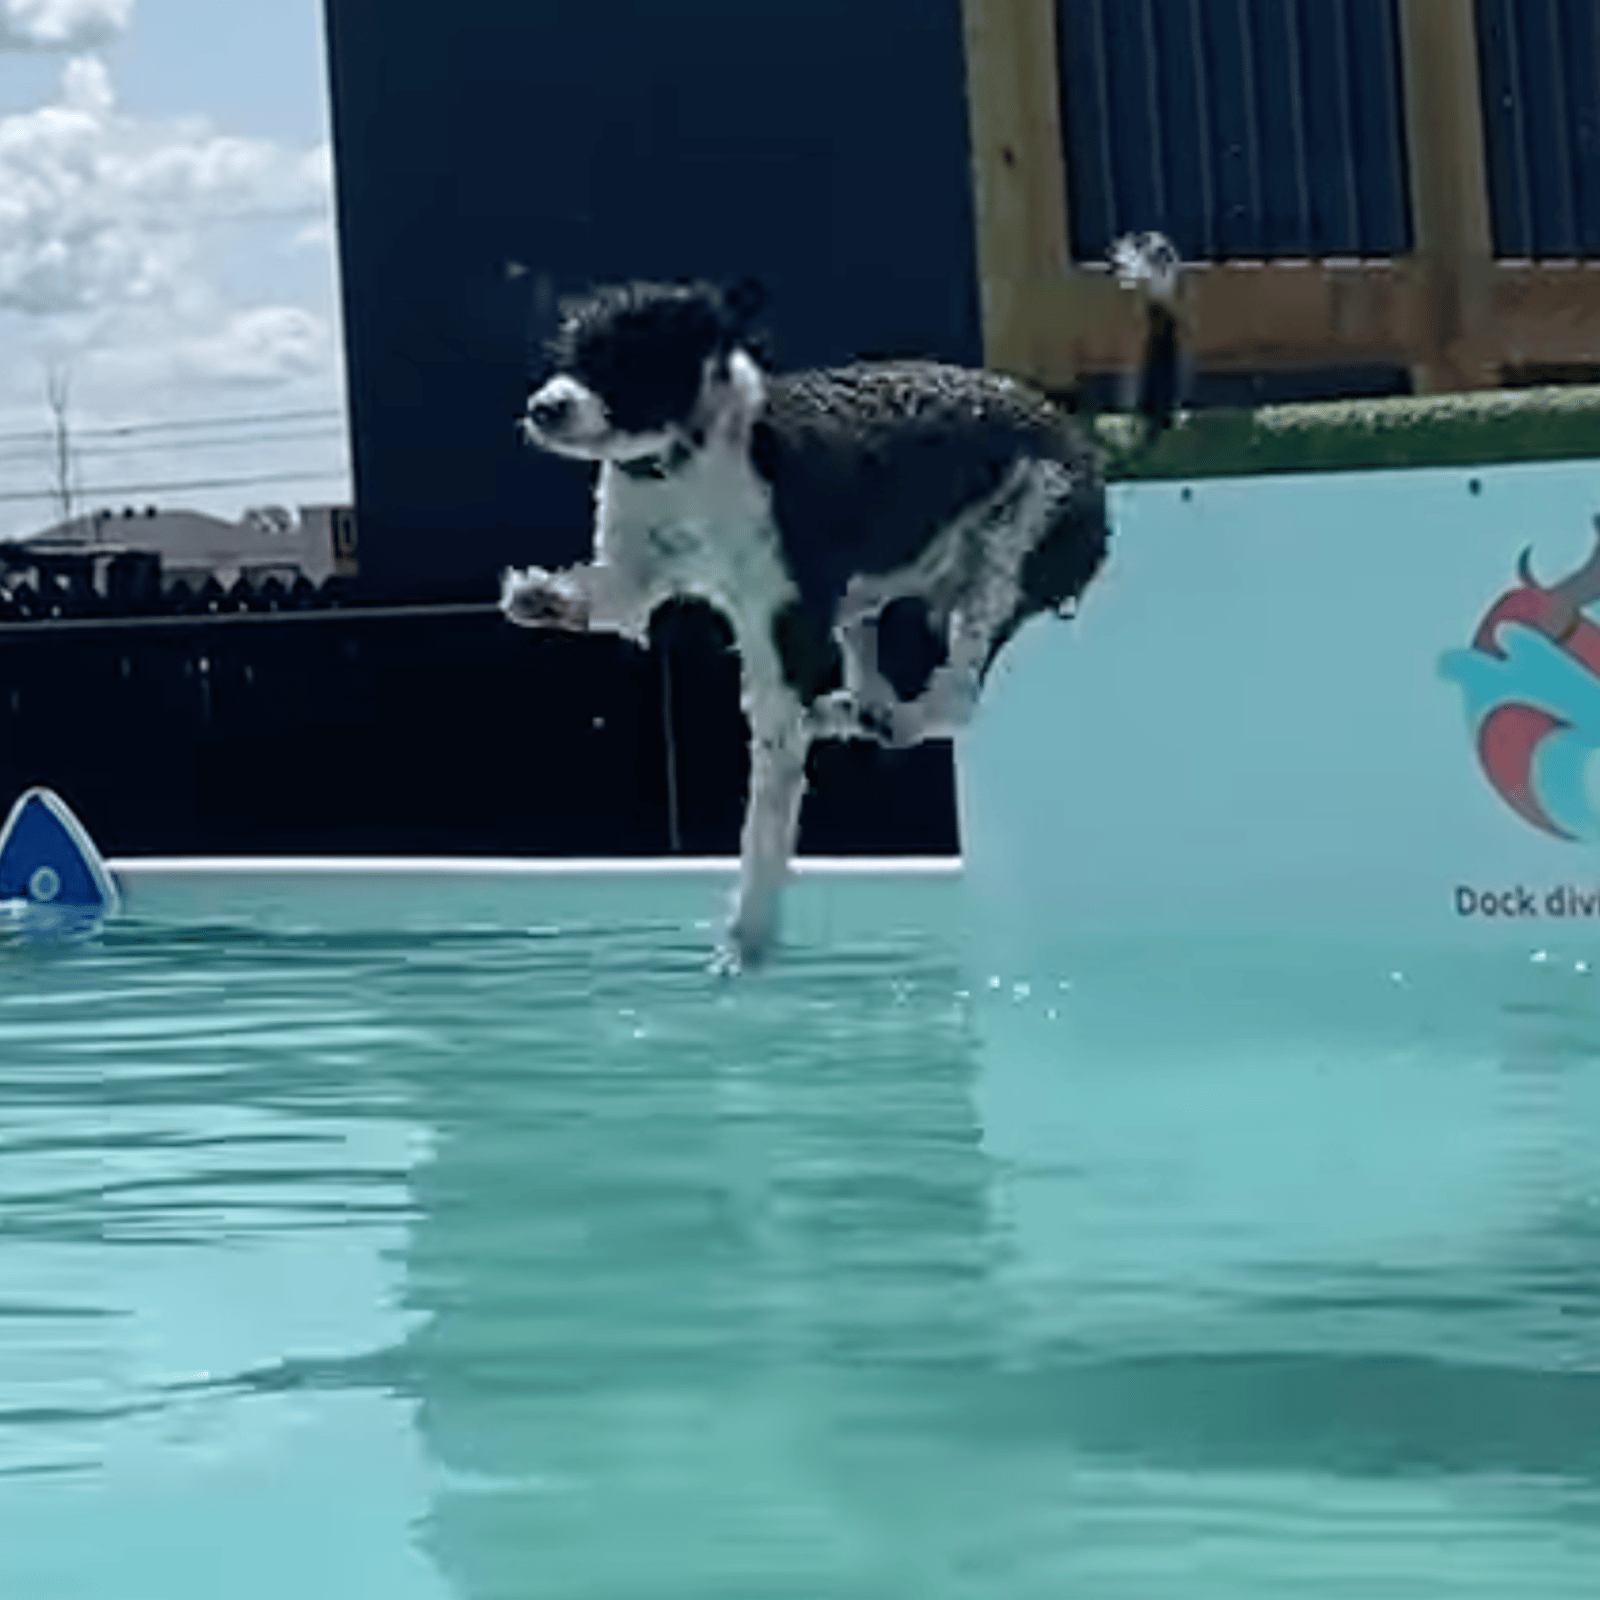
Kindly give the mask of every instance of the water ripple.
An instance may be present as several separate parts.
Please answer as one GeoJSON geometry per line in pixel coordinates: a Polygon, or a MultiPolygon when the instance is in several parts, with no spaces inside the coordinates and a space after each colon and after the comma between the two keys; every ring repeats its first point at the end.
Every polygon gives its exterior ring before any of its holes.
{"type": "Polygon", "coordinates": [[[209,1582],[171,1556],[212,1526],[248,1556],[237,1593],[326,1592],[295,1552],[319,1551],[349,1576],[339,1591],[431,1600],[521,1592],[506,1575],[539,1571],[572,1596],[1157,1597],[1307,1593],[1329,1600],[1587,1596],[1600,1552],[1600,1014],[1571,973],[1502,974],[1389,961],[1227,984],[1214,955],[1061,952],[1030,972],[962,960],[945,927],[800,943],[770,970],[730,984],[707,971],[705,931],[685,917],[391,936],[122,925],[69,952],[0,946],[0,1524],[0,1592],[91,1600],[145,1591],[179,1598],[209,1582]]]}

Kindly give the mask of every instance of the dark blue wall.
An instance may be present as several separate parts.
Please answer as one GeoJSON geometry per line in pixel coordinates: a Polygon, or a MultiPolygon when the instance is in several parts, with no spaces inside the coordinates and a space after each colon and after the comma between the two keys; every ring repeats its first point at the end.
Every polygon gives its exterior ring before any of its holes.
{"type": "Polygon", "coordinates": [[[1477,0],[1477,16],[1484,95],[1485,138],[1496,254],[1507,257],[1594,257],[1600,254],[1600,9],[1593,0],[1477,0]]]}
{"type": "Polygon", "coordinates": [[[512,432],[529,373],[531,335],[548,329],[548,295],[616,276],[757,276],[769,286],[777,356],[785,366],[909,351],[971,362],[981,357],[959,0],[594,0],[588,4],[461,0],[447,8],[396,7],[391,0],[327,0],[362,579],[378,591],[416,596],[490,595],[506,562],[571,560],[585,548],[589,505],[585,471],[523,451],[512,432]]]}

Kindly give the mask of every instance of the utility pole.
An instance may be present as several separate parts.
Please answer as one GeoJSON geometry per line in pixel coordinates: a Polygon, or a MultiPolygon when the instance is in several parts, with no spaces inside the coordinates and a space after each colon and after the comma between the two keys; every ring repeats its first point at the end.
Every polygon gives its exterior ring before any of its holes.
{"type": "Polygon", "coordinates": [[[68,370],[60,363],[52,362],[47,374],[47,398],[54,420],[54,494],[60,522],[70,521],[73,513],[73,461],[68,412],[70,381],[68,370]]]}

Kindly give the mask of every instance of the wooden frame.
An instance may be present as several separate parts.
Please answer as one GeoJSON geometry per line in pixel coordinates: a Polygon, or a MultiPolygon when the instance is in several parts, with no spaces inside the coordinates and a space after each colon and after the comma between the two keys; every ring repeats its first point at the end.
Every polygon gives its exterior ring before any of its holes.
{"type": "MultiPolygon", "coordinates": [[[[1600,371],[1600,261],[1496,261],[1492,252],[1473,0],[1399,0],[1405,126],[1415,247],[1409,255],[1388,260],[1259,260],[1198,264],[1186,276],[1184,318],[1195,368],[1214,373],[1390,365],[1407,368],[1422,394],[1491,388],[1539,372],[1600,371]]],[[[988,364],[1064,393],[1085,376],[1129,371],[1142,337],[1137,307],[1103,265],[1071,261],[1054,0],[963,0],[984,345],[988,364]]]]}

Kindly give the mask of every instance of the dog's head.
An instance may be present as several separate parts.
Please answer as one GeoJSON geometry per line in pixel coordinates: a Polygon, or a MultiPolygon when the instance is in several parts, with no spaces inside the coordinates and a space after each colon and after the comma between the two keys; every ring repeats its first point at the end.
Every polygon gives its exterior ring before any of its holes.
{"type": "Polygon", "coordinates": [[[584,459],[626,461],[653,456],[677,446],[695,448],[731,414],[753,414],[764,393],[760,370],[750,352],[752,320],[760,304],[760,290],[751,284],[727,291],[706,285],[633,284],[599,289],[562,307],[563,321],[549,349],[553,370],[529,395],[521,425],[526,440],[552,452],[584,459]]]}

